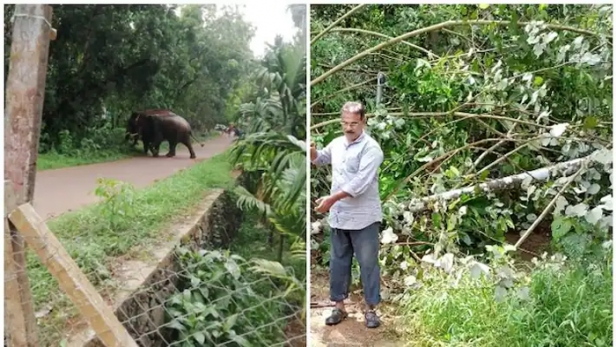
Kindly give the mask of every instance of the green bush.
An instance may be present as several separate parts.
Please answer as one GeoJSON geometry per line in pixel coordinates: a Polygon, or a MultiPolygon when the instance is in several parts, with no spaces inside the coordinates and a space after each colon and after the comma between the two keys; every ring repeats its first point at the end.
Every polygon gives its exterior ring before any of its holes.
{"type": "Polygon", "coordinates": [[[284,341],[283,331],[286,321],[284,310],[286,305],[283,295],[272,283],[270,277],[253,272],[247,263],[240,256],[226,252],[202,250],[194,253],[181,248],[178,252],[184,271],[185,289],[171,298],[167,303],[168,327],[178,331],[177,341],[173,345],[182,347],[211,345],[240,346],[261,346],[266,347],[284,341]]]}

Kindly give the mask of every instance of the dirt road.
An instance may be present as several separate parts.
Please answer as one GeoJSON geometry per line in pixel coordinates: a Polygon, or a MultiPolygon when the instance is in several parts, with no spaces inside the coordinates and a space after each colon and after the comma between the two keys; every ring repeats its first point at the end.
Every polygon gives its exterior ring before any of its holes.
{"type": "Polygon", "coordinates": [[[165,157],[166,152],[161,153],[161,157],[155,158],[150,155],[146,157],[137,157],[117,161],[37,172],[34,196],[34,206],[38,213],[45,219],[54,218],[65,212],[81,208],[99,200],[94,194],[97,177],[111,178],[131,183],[137,188],[142,188],[171,175],[180,170],[224,152],[232,144],[232,138],[222,135],[203,142],[205,147],[194,144],[196,159],[190,159],[188,150],[180,143],[176,149],[176,157],[170,158],[165,157]]]}
{"type": "MultiPolygon", "coordinates": [[[[364,326],[363,299],[358,290],[352,286],[352,293],[349,299],[344,301],[349,315],[344,321],[335,326],[325,326],[325,319],[330,315],[333,308],[333,303],[328,307],[310,308],[310,321],[311,347],[336,347],[340,346],[375,347],[401,347],[408,345],[404,341],[400,341],[395,330],[397,325],[390,315],[381,311],[384,305],[378,311],[383,325],[376,329],[369,329],[364,326]]],[[[329,290],[328,275],[325,270],[318,270],[311,268],[311,302],[329,303],[329,290]]]]}

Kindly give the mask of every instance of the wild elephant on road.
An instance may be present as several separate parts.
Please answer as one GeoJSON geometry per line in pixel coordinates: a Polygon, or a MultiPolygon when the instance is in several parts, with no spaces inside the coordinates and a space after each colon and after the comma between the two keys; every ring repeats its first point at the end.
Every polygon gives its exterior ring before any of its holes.
{"type": "Polygon", "coordinates": [[[201,147],[205,146],[197,140],[192,133],[191,125],[182,117],[169,110],[159,109],[155,110],[137,111],[132,113],[127,126],[127,136],[140,137],[144,146],[144,154],[151,150],[153,157],[158,157],[159,153],[160,145],[163,141],[168,141],[169,145],[169,152],[165,155],[172,158],[176,154],[175,150],[178,143],[184,144],[189,150],[191,159],[196,158],[191,142],[192,137],[201,147]]]}

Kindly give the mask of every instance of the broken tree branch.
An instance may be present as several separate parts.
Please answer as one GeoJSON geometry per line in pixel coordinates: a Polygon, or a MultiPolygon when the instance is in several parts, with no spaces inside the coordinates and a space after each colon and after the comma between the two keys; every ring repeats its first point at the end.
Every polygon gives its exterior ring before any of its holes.
{"type": "Polygon", "coordinates": [[[521,236],[514,246],[519,247],[530,234],[539,224],[547,215],[551,210],[558,198],[577,177],[583,172],[584,164],[587,160],[582,160],[579,165],[579,168],[575,174],[571,176],[546,207],[537,219],[533,223],[521,236]]]}
{"type": "MultiPolygon", "coordinates": [[[[400,187],[408,183],[410,180],[412,178],[427,168],[433,165],[442,165],[446,161],[452,158],[456,154],[464,150],[478,145],[483,143],[499,141],[501,139],[495,138],[488,138],[471,143],[455,149],[448,152],[426,163],[412,173],[399,183],[397,185],[385,198],[384,201],[388,200],[395,194],[396,194],[400,187]]],[[[519,142],[524,141],[525,143],[541,138],[539,137],[534,137],[527,140],[508,138],[502,140],[512,142],[519,142]]]]}
{"type": "MultiPolygon", "coordinates": [[[[476,21],[456,20],[439,23],[434,25],[409,32],[389,40],[364,51],[350,58],[334,67],[320,76],[311,81],[310,85],[311,87],[321,82],[338,71],[373,52],[377,51],[397,43],[403,40],[426,33],[453,26],[466,25],[488,25],[492,24],[504,26],[511,24],[513,21],[474,20],[476,21]]],[[[594,32],[573,27],[551,24],[546,24],[547,28],[554,30],[569,31],[587,35],[595,36],[600,35],[594,32]]],[[[332,28],[333,24],[319,34],[311,43],[312,44],[326,32],[332,28]]],[[[524,25],[529,24],[528,22],[517,22],[518,25],[524,25]]],[[[611,39],[612,35],[605,35],[611,39]]]]}
{"type": "MultiPolygon", "coordinates": [[[[334,32],[354,32],[372,35],[377,36],[388,39],[393,39],[393,37],[376,32],[362,29],[350,28],[334,28],[329,31],[334,32]]],[[[400,41],[400,43],[404,44],[427,54],[429,58],[433,58],[440,59],[440,57],[429,50],[405,41],[400,41]]]]}
{"type": "Polygon", "coordinates": [[[476,185],[449,191],[422,198],[411,200],[408,206],[408,211],[414,213],[423,211],[429,208],[430,203],[438,201],[448,201],[459,197],[464,194],[469,194],[474,195],[478,192],[494,192],[518,186],[526,179],[530,177],[531,180],[540,181],[547,180],[550,176],[552,171],[557,170],[562,171],[563,175],[567,175],[580,169],[582,163],[588,160],[589,156],[556,164],[551,166],[538,169],[531,171],[493,180],[476,185]]]}
{"type": "Polygon", "coordinates": [[[358,5],[342,16],[335,21],[329,26],[319,33],[311,40],[310,45],[312,45],[320,38],[328,32],[343,20],[351,15],[356,12],[364,6],[365,6],[365,4],[361,4],[359,5],[358,5]]]}
{"type": "MultiPolygon", "coordinates": [[[[400,112],[387,113],[392,116],[416,118],[433,117],[444,117],[449,116],[473,118],[482,118],[493,119],[515,123],[528,125],[546,129],[551,127],[510,117],[487,114],[475,114],[463,112],[454,112],[450,111],[448,112],[420,112],[414,113],[410,112],[406,113],[400,112]]],[[[311,130],[331,124],[339,122],[339,119],[334,119],[326,121],[311,126],[311,130]]],[[[372,117],[376,114],[366,114],[366,117],[372,117]]]]}

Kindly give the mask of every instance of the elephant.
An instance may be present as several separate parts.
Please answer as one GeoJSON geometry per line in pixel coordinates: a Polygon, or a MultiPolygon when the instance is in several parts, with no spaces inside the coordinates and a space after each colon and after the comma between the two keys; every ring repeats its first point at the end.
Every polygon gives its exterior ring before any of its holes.
{"type": "Polygon", "coordinates": [[[196,158],[191,142],[191,136],[201,147],[205,146],[197,140],[192,133],[191,125],[182,117],[168,110],[145,110],[147,111],[133,112],[129,120],[127,128],[128,136],[132,136],[136,138],[140,137],[144,146],[144,152],[146,156],[149,149],[154,157],[158,157],[159,153],[160,145],[163,141],[168,141],[169,145],[169,151],[165,156],[170,157],[175,156],[176,147],[178,143],[184,144],[189,150],[191,159],[196,158]]]}

